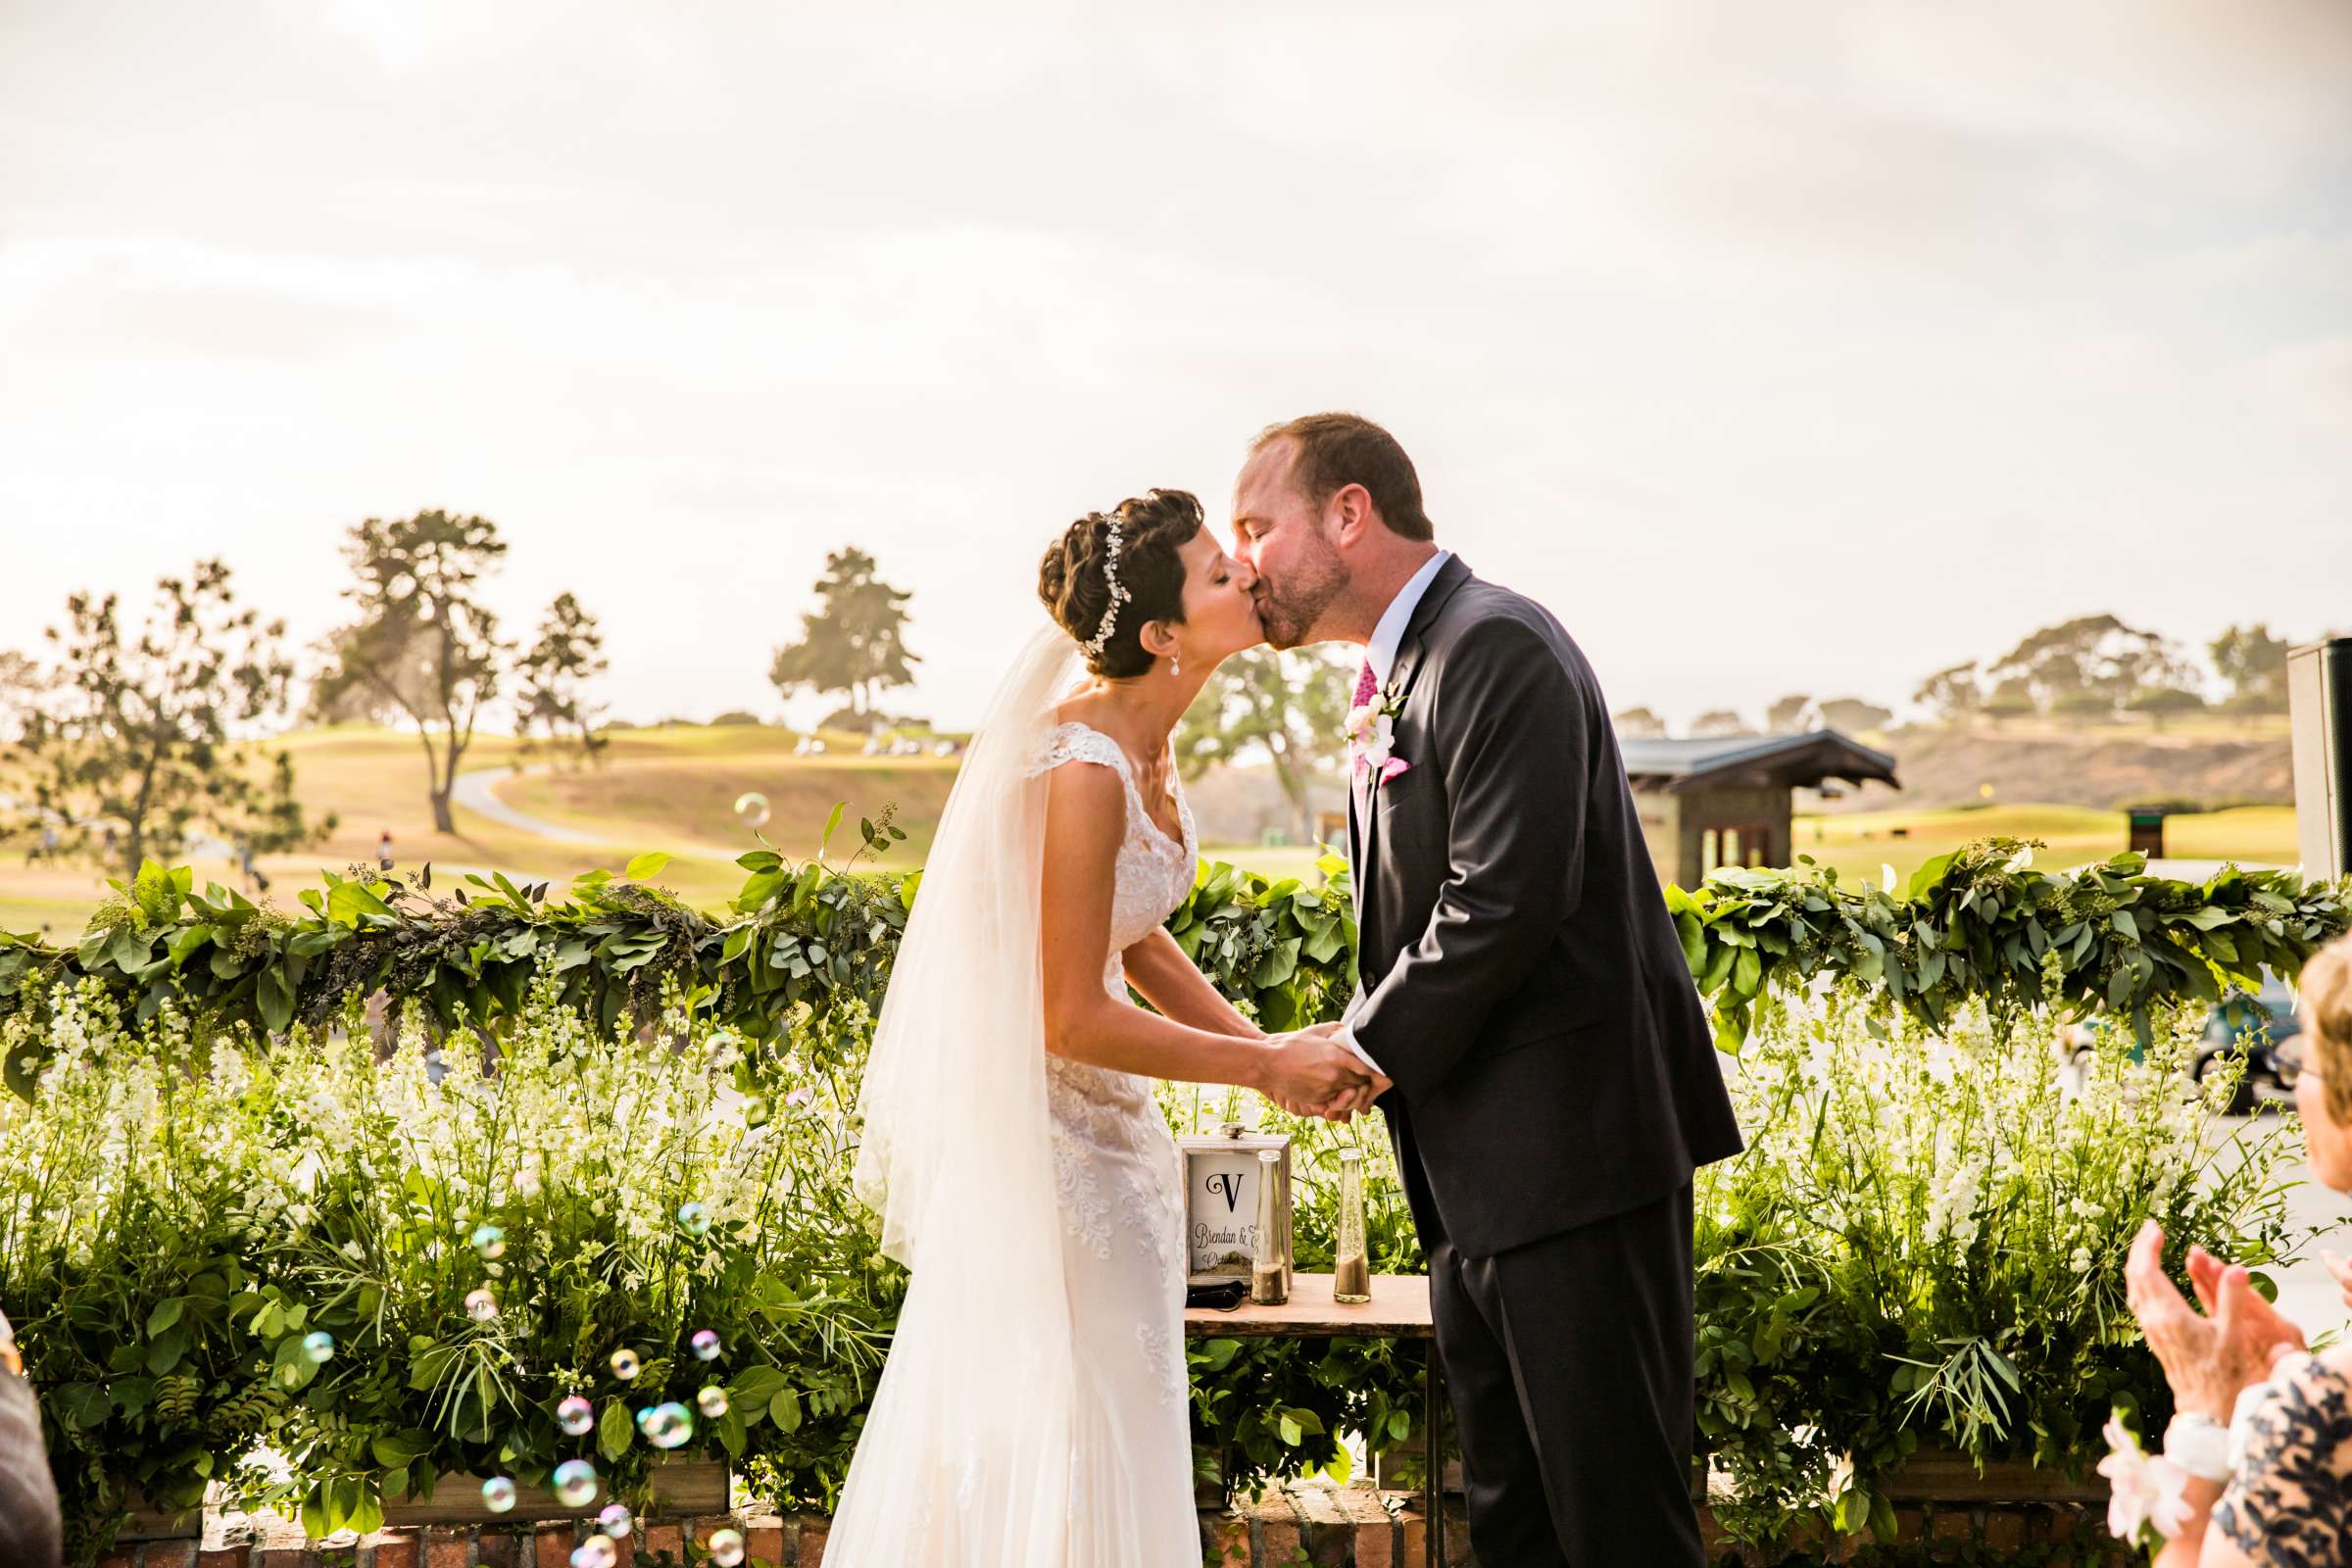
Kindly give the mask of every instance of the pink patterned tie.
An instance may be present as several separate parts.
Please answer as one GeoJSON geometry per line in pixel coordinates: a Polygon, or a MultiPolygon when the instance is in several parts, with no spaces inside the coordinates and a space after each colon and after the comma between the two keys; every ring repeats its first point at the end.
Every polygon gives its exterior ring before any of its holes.
{"type": "Polygon", "coordinates": [[[1379,689],[1368,656],[1362,666],[1355,686],[1352,707],[1360,708],[1373,701],[1379,689]]]}

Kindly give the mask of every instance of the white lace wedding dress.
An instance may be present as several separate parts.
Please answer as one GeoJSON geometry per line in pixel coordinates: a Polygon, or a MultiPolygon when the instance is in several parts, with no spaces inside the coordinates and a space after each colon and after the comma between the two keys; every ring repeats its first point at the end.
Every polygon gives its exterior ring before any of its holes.
{"type": "MultiPolygon", "coordinates": [[[[1193,1568],[1200,1554],[1192,1491],[1187,1374],[1181,1322],[1186,1283],[1182,1162],[1147,1078],[1049,1055],[1046,1062],[1054,1177],[1064,1229],[1064,1270],[1077,1353],[1079,1427],[1072,1456],[1072,1568],[1193,1568]]],[[[1172,841],[1149,814],[1124,752],[1112,739],[1081,723],[1063,723],[1052,731],[1034,765],[1040,772],[1075,761],[1109,766],[1124,785],[1128,826],[1118,853],[1104,986],[1122,1004],[1131,1004],[1120,955],[1162,923],[1193,889],[1197,833],[1179,782],[1175,789],[1183,839],[1172,841]]]]}
{"type": "Polygon", "coordinates": [[[1113,740],[1084,724],[1054,722],[1054,704],[1078,674],[1073,644],[1057,630],[1035,640],[1007,678],[952,792],[895,968],[860,1093],[859,1198],[881,1217],[884,1250],[910,1268],[908,1295],[841,1495],[826,1555],[828,1568],[1194,1568],[1202,1554],[1193,1494],[1182,1313],[1186,1267],[1181,1161],[1148,1079],[1046,1054],[1040,924],[1047,785],[1054,769],[1074,763],[1109,767],[1124,786],[1127,830],[1116,858],[1104,990],[1130,1006],[1121,954],[1164,921],[1193,888],[1198,834],[1179,786],[1180,838],[1170,838],[1148,812],[1125,756],[1113,740]]]}

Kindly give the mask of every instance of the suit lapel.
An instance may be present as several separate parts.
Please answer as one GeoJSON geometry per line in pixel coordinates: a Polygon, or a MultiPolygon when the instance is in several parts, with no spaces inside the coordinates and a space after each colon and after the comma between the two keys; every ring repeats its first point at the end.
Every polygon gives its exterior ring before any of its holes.
{"type": "MultiPolygon", "coordinates": [[[[1427,634],[1451,597],[1473,574],[1458,555],[1449,558],[1431,581],[1408,621],[1387,687],[1399,693],[1400,703],[1408,700],[1425,658],[1427,634]]],[[[1368,778],[1362,795],[1361,825],[1357,831],[1362,847],[1359,875],[1359,952],[1372,947],[1369,934],[1379,918],[1372,898],[1371,876],[1382,815],[1379,805],[1380,788],[1368,778]]],[[[1358,809],[1351,794],[1350,813],[1358,809]]]]}

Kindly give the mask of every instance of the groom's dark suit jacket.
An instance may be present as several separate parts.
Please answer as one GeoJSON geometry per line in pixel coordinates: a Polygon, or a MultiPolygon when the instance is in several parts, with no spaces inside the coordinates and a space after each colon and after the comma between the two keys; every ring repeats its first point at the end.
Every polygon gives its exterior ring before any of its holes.
{"type": "Polygon", "coordinates": [[[1351,791],[1350,828],[1360,894],[1358,1042],[1396,1084],[1380,1102],[1389,1117],[1412,1209],[1426,1239],[1448,1238],[1464,1255],[1485,1256],[1650,1202],[1678,1190],[1696,1166],[1735,1154],[1742,1147],[1706,1022],[1648,856],[1599,683],[1573,640],[1542,605],[1474,576],[1457,556],[1433,578],[1400,642],[1390,688],[1403,693],[1393,752],[1410,767],[1377,789],[1351,791]]]}

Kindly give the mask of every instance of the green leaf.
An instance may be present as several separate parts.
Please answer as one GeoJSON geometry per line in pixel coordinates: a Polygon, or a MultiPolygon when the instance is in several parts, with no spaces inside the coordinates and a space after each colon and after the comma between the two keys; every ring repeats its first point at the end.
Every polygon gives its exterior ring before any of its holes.
{"type": "Polygon", "coordinates": [[[599,1421],[597,1434],[599,1453],[609,1462],[616,1461],[629,1450],[634,1435],[634,1418],[627,1404],[618,1398],[608,1399],[599,1421]]]}
{"type": "Polygon", "coordinates": [[[185,1298],[174,1297],[160,1302],[148,1316],[145,1333],[151,1339],[159,1336],[178,1322],[187,1304],[185,1298]]]}
{"type": "Polygon", "coordinates": [[[802,1420],[802,1410],[799,1390],[787,1388],[774,1395],[767,1406],[767,1416],[780,1432],[789,1433],[798,1431],[802,1420]]]}
{"type": "Polygon", "coordinates": [[[837,802],[832,809],[820,839],[817,858],[822,859],[827,851],[831,838],[840,825],[846,809],[846,802],[837,802]]]}
{"type": "Polygon", "coordinates": [[[292,1021],[293,997],[277,967],[270,965],[260,970],[256,978],[256,1004],[266,1028],[270,1034],[283,1034],[292,1021]]]}
{"type": "Polygon", "coordinates": [[[629,881],[644,882],[658,876],[670,861],[670,856],[661,852],[649,852],[637,856],[628,861],[623,874],[629,881]]]}

